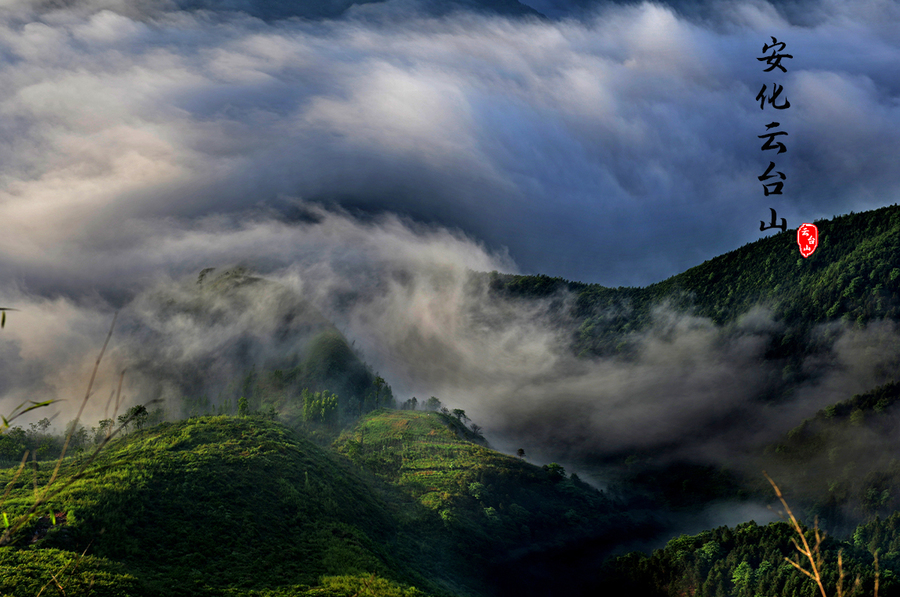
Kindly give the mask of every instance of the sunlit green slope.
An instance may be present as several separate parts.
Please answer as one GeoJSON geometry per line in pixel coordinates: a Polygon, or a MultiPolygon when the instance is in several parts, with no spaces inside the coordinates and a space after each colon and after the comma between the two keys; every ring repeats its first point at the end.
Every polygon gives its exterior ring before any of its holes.
{"type": "MultiPolygon", "coordinates": [[[[436,413],[379,410],[369,414],[337,440],[334,450],[323,448],[278,423],[259,417],[199,417],[135,432],[108,445],[81,479],[72,477],[87,455],[67,459],[55,486],[62,490],[41,508],[10,547],[0,548],[0,593],[34,595],[56,575],[75,594],[96,579],[91,595],[199,595],[347,595],[359,594],[484,596],[504,594],[498,583],[520,560],[536,553],[550,554],[585,540],[613,545],[635,529],[605,495],[556,466],[541,467],[491,450],[460,419],[436,413]],[[76,562],[85,550],[90,558],[76,562]]],[[[0,483],[11,490],[1,509],[12,522],[34,502],[34,485],[45,487],[54,463],[43,460],[16,477],[15,469],[0,470],[0,483]]]]}
{"type": "Polygon", "coordinates": [[[462,419],[449,414],[407,411],[376,411],[362,418],[355,427],[345,432],[334,444],[338,451],[411,497],[428,510],[417,521],[430,539],[419,547],[427,560],[439,553],[450,554],[463,569],[480,571],[480,583],[490,592],[503,595],[526,594],[588,594],[596,587],[584,588],[583,583],[592,581],[595,562],[579,560],[585,554],[599,554],[623,541],[659,531],[649,520],[636,523],[623,506],[555,464],[538,467],[522,459],[490,450],[464,424],[462,419]],[[438,539],[441,527],[450,537],[438,539]]]}
{"type": "MultiPolygon", "coordinates": [[[[250,590],[285,590],[284,594],[303,594],[329,576],[360,575],[371,582],[411,585],[442,592],[422,577],[412,561],[401,558],[412,546],[397,512],[402,501],[358,473],[346,459],[320,448],[278,424],[257,418],[205,417],[160,426],[131,435],[108,446],[86,475],[61,491],[41,512],[66,513],[65,523],[52,527],[46,537],[29,545],[41,521],[32,521],[14,548],[0,549],[0,588],[12,594],[37,594],[21,589],[29,583],[15,575],[24,560],[35,564],[43,583],[63,567],[47,555],[50,547],[80,555],[85,550],[99,560],[93,564],[125,580],[95,594],[174,595],[245,595],[250,590]]],[[[34,498],[32,473],[28,471],[14,483],[3,508],[11,520],[26,509],[34,498]]],[[[41,487],[48,479],[50,464],[41,462],[36,484],[41,487]]],[[[68,461],[58,484],[67,484],[78,459],[68,461]]],[[[0,471],[0,481],[6,486],[15,471],[0,471]]],[[[79,577],[63,572],[59,578],[74,583],[79,577]]],[[[353,594],[351,581],[346,592],[308,594],[353,594]]]]}

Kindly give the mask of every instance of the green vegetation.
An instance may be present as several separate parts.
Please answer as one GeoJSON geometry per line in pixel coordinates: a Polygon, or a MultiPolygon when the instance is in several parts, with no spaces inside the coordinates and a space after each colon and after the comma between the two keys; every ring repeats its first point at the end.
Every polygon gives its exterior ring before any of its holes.
{"type": "MultiPolygon", "coordinates": [[[[62,487],[0,553],[0,565],[15,569],[15,585],[1,585],[3,591],[32,595],[56,576],[64,590],[77,592],[92,582],[97,595],[262,595],[353,595],[362,590],[379,595],[493,595],[491,570],[520,559],[523,542],[535,550],[552,551],[587,538],[605,537],[611,545],[633,530],[609,498],[552,464],[542,468],[493,451],[456,416],[430,412],[381,410],[367,415],[335,442],[336,452],[321,447],[280,424],[260,416],[195,418],[134,431],[108,444],[80,479],[70,479],[88,457],[85,453],[64,459],[58,481],[62,487]]],[[[26,512],[34,500],[33,486],[44,487],[53,469],[49,462],[35,462],[18,475],[16,468],[0,470],[0,484],[10,491],[2,507],[11,520],[26,512]]]]}
{"type": "Polygon", "coordinates": [[[557,534],[573,535],[602,532],[609,527],[612,504],[602,493],[577,480],[567,479],[559,464],[541,468],[514,457],[494,451],[483,445],[483,440],[453,416],[405,411],[378,411],[362,418],[354,428],[343,433],[335,444],[337,450],[435,512],[452,528],[464,529],[471,534],[470,539],[513,544],[524,537],[550,540],[557,534]]]}
{"type": "MultiPolygon", "coordinates": [[[[829,221],[816,221],[820,234],[820,248],[806,260],[799,256],[792,231],[767,237],[710,260],[661,282],[642,288],[609,288],[542,276],[521,276],[486,274],[496,292],[508,296],[531,298],[552,297],[563,290],[574,293],[577,299],[571,313],[576,318],[579,328],[572,341],[576,352],[601,355],[627,352],[627,334],[647,327],[654,306],[667,301],[678,310],[690,310],[719,324],[729,324],[758,304],[767,305],[786,327],[771,344],[769,357],[796,359],[810,351],[809,331],[815,324],[838,319],[863,325],[874,319],[900,320],[900,220],[900,206],[895,205],[867,212],[836,217],[829,221]]],[[[799,370],[787,368],[795,376],[799,370]]]]}
{"type": "MultiPolygon", "coordinates": [[[[484,444],[484,439],[464,423],[465,413],[457,409],[453,414],[446,412],[377,411],[363,417],[355,427],[344,432],[334,444],[337,451],[410,497],[425,510],[418,509],[414,523],[429,539],[418,546],[427,560],[445,555],[457,570],[477,570],[479,576],[473,590],[481,594],[510,594],[517,590],[514,581],[535,590],[563,570],[573,571],[573,562],[564,555],[570,549],[577,550],[588,544],[601,551],[623,541],[658,531],[656,525],[637,521],[622,512],[622,506],[574,475],[567,477],[560,464],[537,467],[518,458],[491,450],[484,444]]],[[[556,580],[551,583],[559,590],[566,590],[568,580],[556,580]]]]}
{"type": "MultiPolygon", "coordinates": [[[[733,528],[721,527],[691,536],[682,535],[669,541],[665,548],[653,551],[649,556],[636,552],[616,558],[606,565],[603,576],[612,595],[666,596],[694,595],[698,597],[731,596],[738,597],[759,595],[789,597],[808,597],[819,593],[813,580],[801,573],[785,559],[796,559],[796,549],[792,541],[797,536],[790,522],[775,522],[762,527],[751,521],[733,528]]],[[[823,583],[828,595],[836,595],[839,578],[837,559],[840,550],[845,578],[844,590],[848,590],[856,578],[860,578],[859,595],[873,595],[875,578],[874,558],[865,545],[825,537],[819,547],[824,559],[823,583]]],[[[900,583],[891,568],[900,563],[893,560],[889,563],[882,559],[879,594],[884,597],[900,594],[900,583]]],[[[814,531],[804,528],[807,540],[815,546],[814,531]]],[[[882,533],[889,528],[880,523],[877,527],[882,533]]],[[[891,535],[891,540],[899,539],[900,535],[891,535]]]]}
{"type": "MultiPolygon", "coordinates": [[[[621,470],[620,482],[647,492],[623,505],[555,462],[541,467],[493,450],[463,409],[414,397],[397,404],[387,382],[362,362],[344,336],[313,307],[285,289],[236,267],[219,275],[208,269],[183,294],[157,296],[161,317],[211,327],[231,322],[263,296],[272,298],[282,352],[258,362],[237,357],[239,376],[216,387],[203,385],[191,366],[183,376],[183,398],[170,410],[190,419],[162,424],[163,410],[139,404],[88,429],[75,420],[66,427],[68,441],[51,432],[49,418],[21,428],[4,419],[0,445],[3,526],[12,544],[0,548],[0,594],[279,597],[300,595],[471,596],[526,594],[583,594],[736,596],[809,595],[816,586],[784,558],[794,556],[797,529],[786,523],[725,527],[677,538],[650,555],[633,553],[610,560],[599,575],[599,556],[625,541],[646,538],[661,528],[657,522],[630,516],[638,509],[674,511],[769,490],[722,468],[667,460],[654,468],[653,454],[607,455],[621,470]],[[36,505],[36,491],[56,476],[52,460],[64,454],[54,491],[36,505]]],[[[496,295],[515,300],[541,299],[572,322],[572,347],[579,355],[629,355],[632,334],[648,326],[654,306],[665,302],[730,327],[755,304],[770,308],[779,326],[764,356],[782,369],[782,384],[773,399],[785,398],[808,374],[799,366],[805,356],[830,348],[809,334],[816,324],[839,319],[863,327],[873,320],[900,317],[900,206],[820,222],[820,249],[809,259],[798,258],[791,233],[765,238],[646,288],[607,288],[540,276],[485,275],[496,295]]],[[[900,595],[900,512],[900,459],[894,457],[900,384],[895,381],[824,409],[769,448],[761,458],[809,515],[818,514],[830,529],[841,528],[852,539],[813,541],[817,531],[803,531],[822,557],[823,589],[835,594],[841,568],[848,579],[860,578],[862,595],[874,593],[873,552],[881,555],[880,595],[900,595]]],[[[15,415],[49,404],[33,402],[16,410],[15,415]]]]}
{"type": "Polygon", "coordinates": [[[52,548],[23,550],[5,547],[0,549],[0,594],[15,597],[34,597],[42,592],[51,595],[67,594],[72,595],[91,595],[97,597],[120,597],[145,595],[135,577],[125,572],[124,566],[104,558],[80,554],[52,548]]]}
{"type": "Polygon", "coordinates": [[[851,533],[856,521],[869,519],[874,515],[888,516],[900,507],[900,460],[897,456],[897,417],[900,412],[900,383],[892,382],[823,409],[790,431],[780,443],[767,447],[763,462],[778,476],[787,480],[785,487],[803,503],[810,516],[818,516],[832,529],[851,533]]]}
{"type": "MultiPolygon", "coordinates": [[[[96,565],[78,571],[94,570],[111,578],[128,578],[123,586],[141,588],[113,594],[192,595],[244,594],[250,590],[276,592],[294,586],[318,587],[323,576],[345,577],[324,584],[336,596],[353,584],[349,577],[368,577],[374,573],[379,584],[389,583],[400,595],[404,586],[432,587],[411,562],[399,561],[394,554],[409,549],[401,526],[391,513],[397,499],[354,472],[348,462],[270,421],[258,418],[209,417],[158,425],[108,444],[85,476],[60,491],[45,508],[57,518],[56,525],[38,520],[18,534],[4,561],[53,548],[56,555],[33,559],[34,582],[45,582],[61,562],[88,549],[96,565]]],[[[13,481],[15,469],[0,471],[0,482],[11,489],[3,507],[11,519],[28,509],[33,500],[33,482],[42,487],[51,472],[39,465],[13,481]]],[[[65,460],[60,477],[61,484],[77,468],[83,455],[65,460]]]]}

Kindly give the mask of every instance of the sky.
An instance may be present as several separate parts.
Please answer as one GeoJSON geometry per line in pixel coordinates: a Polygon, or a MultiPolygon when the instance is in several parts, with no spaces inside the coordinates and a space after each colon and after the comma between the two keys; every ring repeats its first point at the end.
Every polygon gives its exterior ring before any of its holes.
{"type": "MultiPolygon", "coordinates": [[[[40,2],[6,0],[0,10],[0,222],[0,273],[41,292],[130,286],[162,272],[187,271],[239,258],[289,263],[261,244],[245,245],[248,222],[287,222],[302,230],[304,205],[326,205],[363,220],[387,214],[467,238],[507,271],[556,276],[615,287],[650,284],[777,231],[758,231],[771,206],[795,229],[800,223],[896,203],[900,176],[894,157],[900,149],[900,6],[888,1],[813,2],[783,14],[765,2],[721,2],[682,15],[664,4],[596,5],[574,18],[519,19],[462,12],[441,17],[419,16],[412,1],[355,6],[341,20],[257,19],[242,12],[180,11],[165,2],[40,2]],[[786,72],[764,72],[758,58],[772,35],[787,44],[786,72]],[[762,86],[782,85],[789,110],[760,109],[755,96],[762,86]],[[783,195],[765,197],[759,177],[772,160],[786,177],[783,195]],[[769,122],[780,121],[787,153],[763,152],[759,137],[769,122]]],[[[554,13],[549,0],[534,7],[554,13]]]]}
{"type": "MultiPolygon", "coordinates": [[[[176,320],[155,323],[154,297],[178,293],[205,268],[243,264],[307,298],[355,342],[369,363],[386,375],[399,397],[435,395],[476,415],[485,428],[530,436],[550,453],[663,446],[677,442],[699,417],[711,425],[745,411],[760,378],[779,374],[758,366],[767,335],[778,329],[767,312],[753,312],[735,329],[718,329],[709,321],[659,309],[633,363],[576,361],[564,352],[561,332],[540,303],[532,310],[484,301],[483,289],[469,285],[466,271],[539,273],[614,287],[651,284],[776,231],[758,231],[771,206],[790,226],[897,203],[900,180],[900,4],[880,0],[822,1],[773,5],[762,1],[615,4],[535,0],[529,4],[548,18],[427,9],[413,0],[392,0],[347,8],[340,18],[300,18],[251,0],[221,4],[107,0],[52,1],[1,0],[0,9],[0,305],[11,307],[0,350],[0,406],[31,398],[79,395],[117,307],[123,317],[97,384],[104,401],[122,366],[165,361],[191,368],[261,325],[252,310],[227,325],[202,332],[176,320]],[[787,44],[786,72],[763,72],[762,47],[773,36],[787,44]],[[771,159],[786,176],[784,195],[765,197],[758,179],[771,159]],[[763,85],[782,85],[789,110],[760,109],[756,96],[763,85]],[[787,153],[762,152],[759,137],[772,120],[780,121],[787,153]],[[565,420],[552,420],[544,405],[549,394],[569,406],[565,420]],[[687,406],[675,418],[666,414],[659,401],[676,396],[687,406]],[[137,329],[154,329],[155,343],[137,329]]],[[[875,368],[897,360],[895,327],[835,331],[837,372],[820,380],[792,415],[802,416],[879,381],[875,368]]],[[[703,451],[721,440],[703,438],[703,451]]]]}

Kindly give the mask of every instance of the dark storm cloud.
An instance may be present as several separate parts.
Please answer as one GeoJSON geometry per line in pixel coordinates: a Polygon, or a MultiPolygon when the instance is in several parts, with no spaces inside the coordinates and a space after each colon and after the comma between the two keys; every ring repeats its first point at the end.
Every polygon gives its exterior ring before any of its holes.
{"type": "MultiPolygon", "coordinates": [[[[659,309],[651,329],[636,338],[634,360],[577,360],[567,353],[567,334],[541,303],[527,306],[488,301],[485,288],[471,281],[468,270],[541,272],[614,286],[651,283],[760,237],[756,224],[773,206],[791,224],[896,202],[900,173],[891,160],[899,151],[900,14],[892,2],[813,3],[803,25],[762,2],[713,4],[706,19],[685,17],[658,3],[601,7],[570,20],[513,19],[461,13],[437,19],[406,13],[409,3],[390,2],[351,9],[343,21],[263,20],[232,12],[176,11],[169,3],[7,3],[0,13],[0,269],[3,305],[20,308],[3,331],[4,406],[32,396],[57,397],[79,395],[111,317],[110,299],[135,326],[153,326],[155,310],[142,309],[149,292],[211,266],[242,262],[264,271],[311,301],[362,347],[366,359],[389,379],[400,397],[436,395],[511,437],[528,436],[557,454],[662,447],[741,415],[775,375],[761,360],[771,321],[756,311],[733,329],[721,329],[703,319],[659,309]],[[757,178],[767,164],[756,137],[772,116],[752,101],[762,83],[772,84],[755,58],[771,34],[786,41],[795,59],[781,78],[793,107],[779,116],[791,136],[781,169],[789,176],[784,197],[764,199],[757,178]]],[[[172,352],[147,353],[123,337],[113,347],[97,393],[105,398],[121,367],[155,358],[189,367],[261,324],[250,319],[206,333],[173,324],[158,332],[172,352]]],[[[862,359],[811,387],[785,421],[866,388],[877,377],[872,359],[862,359]]],[[[849,363],[882,337],[872,328],[843,351],[849,363]]],[[[682,444],[683,454],[705,453],[725,440],[707,435],[682,444]]],[[[278,348],[259,339],[259,354],[278,348]]]]}
{"type": "MultiPolygon", "coordinates": [[[[709,8],[715,20],[685,18],[662,4],[603,6],[581,20],[510,19],[463,13],[443,18],[378,19],[379,10],[397,17],[400,4],[388,2],[354,8],[343,21],[262,21],[239,13],[177,12],[168,4],[19,4],[6,7],[2,19],[0,110],[3,130],[0,214],[10,233],[3,235],[0,269],[46,291],[56,278],[126,285],[154,270],[199,260],[188,254],[172,263],[151,248],[174,230],[192,230],[211,218],[241,217],[270,209],[290,214],[290,197],[339,205],[368,214],[399,212],[420,221],[460,229],[495,251],[507,248],[520,269],[615,285],[651,283],[760,236],[755,223],[773,207],[791,224],[895,202],[899,175],[891,160],[898,150],[898,9],[891,3],[810,4],[815,25],[795,26],[767,3],[726,3],[709,8]],[[755,59],[770,34],[786,41],[795,58],[779,80],[793,106],[777,115],[791,136],[777,166],[789,176],[784,197],[764,198],[757,177],[767,164],[757,136],[774,113],[760,111],[753,97],[771,78],[755,59]],[[134,254],[135,261],[107,270],[123,254],[134,254]]],[[[230,234],[218,234],[222,253],[229,254],[230,234]]]]}

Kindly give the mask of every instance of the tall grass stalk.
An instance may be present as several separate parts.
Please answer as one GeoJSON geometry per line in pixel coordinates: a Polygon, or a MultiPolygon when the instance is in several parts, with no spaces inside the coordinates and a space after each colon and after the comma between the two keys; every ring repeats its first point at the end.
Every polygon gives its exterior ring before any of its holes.
{"type": "Polygon", "coordinates": [[[820,546],[823,538],[819,531],[817,518],[814,526],[815,546],[811,548],[796,518],[787,503],[781,491],[771,477],[763,470],[764,475],[773,487],[787,514],[794,529],[800,538],[802,546],[792,537],[792,542],[798,552],[809,560],[811,571],[805,569],[799,561],[784,557],[787,562],[815,581],[823,597],[828,597],[823,585],[820,571],[825,563],[820,550],[820,546]]]}
{"type": "MultiPolygon", "coordinates": [[[[7,524],[0,538],[0,547],[11,543],[16,533],[33,518],[41,507],[67,487],[84,476],[87,469],[111,440],[130,423],[134,415],[127,418],[115,430],[111,427],[102,441],[76,471],[61,485],[56,483],[64,457],[84,409],[90,397],[99,367],[111,337],[117,317],[116,312],[104,343],[94,365],[89,381],[88,386],[77,415],[68,432],[60,455],[57,459],[54,471],[42,491],[38,487],[36,453],[31,453],[34,466],[34,476],[35,498],[34,502],[25,513],[12,522],[7,524]]],[[[27,450],[19,469],[7,486],[2,498],[0,498],[1,509],[12,487],[21,475],[29,455],[27,450]]],[[[120,375],[116,396],[116,413],[120,404],[122,384],[125,371],[123,370],[120,375]]],[[[38,407],[33,405],[21,414],[38,407]]],[[[155,400],[148,404],[152,404],[159,401],[155,400]]]]}
{"type": "MultiPolygon", "coordinates": [[[[815,581],[823,597],[828,597],[822,581],[821,572],[824,565],[824,560],[820,547],[824,537],[820,532],[818,526],[818,517],[815,521],[814,528],[815,545],[811,548],[800,525],[787,503],[780,489],[771,477],[763,470],[763,474],[773,487],[787,514],[795,531],[800,538],[802,545],[792,538],[792,543],[800,554],[807,558],[810,564],[811,571],[805,570],[798,561],[785,557],[786,561],[815,581]]],[[[843,586],[845,575],[843,568],[842,550],[838,550],[837,562],[839,575],[836,589],[838,597],[844,597],[843,586]]],[[[879,591],[880,577],[878,557],[878,549],[873,552],[875,572],[874,597],[878,597],[879,591]]],[[[857,576],[850,594],[854,594],[861,584],[861,578],[857,576]]]]}

